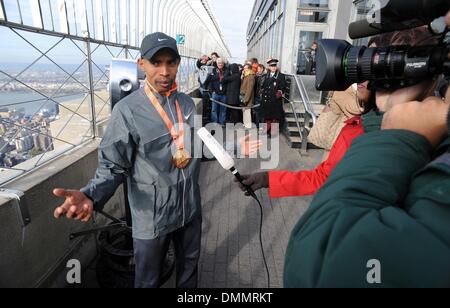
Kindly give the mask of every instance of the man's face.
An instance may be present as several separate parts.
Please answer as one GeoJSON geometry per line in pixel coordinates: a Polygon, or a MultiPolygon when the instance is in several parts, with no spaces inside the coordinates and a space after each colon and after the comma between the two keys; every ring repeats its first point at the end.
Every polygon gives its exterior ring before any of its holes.
{"type": "Polygon", "coordinates": [[[357,87],[358,91],[357,92],[357,96],[361,103],[366,103],[370,100],[371,92],[368,88],[369,82],[367,81],[363,83],[359,83],[357,87]]]}
{"type": "Polygon", "coordinates": [[[223,69],[224,67],[224,63],[222,59],[218,59],[217,62],[217,66],[219,69],[223,69]]]}
{"type": "Polygon", "coordinates": [[[272,73],[276,73],[278,69],[276,64],[274,65],[270,65],[269,68],[272,73]]]}
{"type": "Polygon", "coordinates": [[[147,80],[154,88],[158,93],[163,94],[167,93],[172,87],[176,79],[177,74],[180,61],[173,53],[168,50],[162,50],[155,55],[151,60],[145,59],[140,59],[138,62],[140,68],[145,72],[147,80]]]}

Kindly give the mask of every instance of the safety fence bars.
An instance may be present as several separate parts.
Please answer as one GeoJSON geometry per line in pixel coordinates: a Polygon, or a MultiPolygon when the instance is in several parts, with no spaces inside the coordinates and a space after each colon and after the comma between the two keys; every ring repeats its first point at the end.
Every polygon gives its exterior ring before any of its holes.
{"type": "Polygon", "coordinates": [[[180,91],[190,92],[198,88],[196,60],[201,54],[216,51],[229,55],[220,33],[202,1],[198,0],[50,0],[0,0],[0,49],[2,56],[0,60],[0,186],[97,137],[97,127],[110,117],[111,105],[109,86],[109,66],[112,58],[135,59],[139,57],[139,43],[146,34],[160,30],[174,37],[181,33],[184,44],[179,45],[182,58],[177,81],[180,91]]]}

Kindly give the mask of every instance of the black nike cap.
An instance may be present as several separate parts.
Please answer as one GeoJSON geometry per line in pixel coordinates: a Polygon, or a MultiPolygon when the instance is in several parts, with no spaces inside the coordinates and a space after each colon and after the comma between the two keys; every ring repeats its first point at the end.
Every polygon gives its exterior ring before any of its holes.
{"type": "Polygon", "coordinates": [[[141,57],[150,60],[160,51],[163,49],[169,49],[175,54],[177,58],[181,58],[178,50],[177,43],[175,39],[165,34],[160,32],[156,32],[146,36],[143,40],[141,46],[141,57]]]}

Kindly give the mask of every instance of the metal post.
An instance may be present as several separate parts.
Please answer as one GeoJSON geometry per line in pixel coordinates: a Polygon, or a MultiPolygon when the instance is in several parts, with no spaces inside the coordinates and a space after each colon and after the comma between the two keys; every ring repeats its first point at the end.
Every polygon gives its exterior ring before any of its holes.
{"type": "Polygon", "coordinates": [[[308,144],[309,126],[310,118],[311,118],[310,114],[307,112],[305,112],[304,121],[304,126],[302,134],[302,138],[301,153],[303,155],[307,155],[308,148],[308,144]]]}
{"type": "Polygon", "coordinates": [[[87,60],[88,72],[89,84],[90,92],[89,90],[91,101],[90,99],[91,103],[92,125],[92,135],[93,139],[97,137],[97,125],[96,118],[95,99],[95,95],[94,82],[92,64],[92,57],[91,50],[90,41],[87,37],[85,40],[85,45],[87,53],[87,60]]]}

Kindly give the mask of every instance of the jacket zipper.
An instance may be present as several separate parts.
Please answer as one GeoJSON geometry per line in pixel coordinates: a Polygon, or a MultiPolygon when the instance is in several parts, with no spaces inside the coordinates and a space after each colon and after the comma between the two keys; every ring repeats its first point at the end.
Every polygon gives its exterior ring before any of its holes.
{"type": "MultiPolygon", "coordinates": [[[[186,182],[186,178],[185,173],[183,169],[181,169],[182,174],[183,178],[183,193],[182,197],[183,217],[182,227],[186,226],[185,225],[185,198],[186,182]]],[[[174,123],[176,123],[176,122],[170,103],[169,97],[167,97],[167,103],[169,107],[170,112],[172,116],[174,123]]],[[[178,124],[181,125],[181,123],[178,124]]]]}

